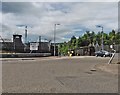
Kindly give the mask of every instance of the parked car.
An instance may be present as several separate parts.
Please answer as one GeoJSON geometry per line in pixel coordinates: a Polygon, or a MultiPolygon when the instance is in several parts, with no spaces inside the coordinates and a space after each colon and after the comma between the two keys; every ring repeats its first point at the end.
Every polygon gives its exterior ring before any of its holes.
{"type": "Polygon", "coordinates": [[[105,57],[112,57],[112,53],[104,50],[100,50],[100,51],[95,52],[95,56],[98,57],[98,56],[105,57]]]}

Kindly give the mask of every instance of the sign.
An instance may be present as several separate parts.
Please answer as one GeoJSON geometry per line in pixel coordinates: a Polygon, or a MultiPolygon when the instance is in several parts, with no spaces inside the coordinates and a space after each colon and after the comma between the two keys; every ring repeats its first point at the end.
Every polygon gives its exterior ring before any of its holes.
{"type": "Polygon", "coordinates": [[[110,45],[111,50],[113,47],[113,45],[110,45]]]}
{"type": "Polygon", "coordinates": [[[30,43],[30,50],[38,50],[39,43],[35,43],[37,42],[34,43],[30,43]]]}

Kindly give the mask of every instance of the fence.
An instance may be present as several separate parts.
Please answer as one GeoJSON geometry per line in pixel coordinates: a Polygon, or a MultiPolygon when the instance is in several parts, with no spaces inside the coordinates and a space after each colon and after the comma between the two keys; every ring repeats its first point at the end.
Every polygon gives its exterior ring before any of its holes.
{"type": "MultiPolygon", "coordinates": [[[[113,49],[116,50],[117,53],[120,53],[120,44],[116,45],[113,45],[113,49]]],[[[104,50],[111,52],[112,52],[112,48],[111,50],[110,45],[104,45],[104,50]]],[[[101,46],[95,46],[95,51],[101,50],[101,46]]]]}

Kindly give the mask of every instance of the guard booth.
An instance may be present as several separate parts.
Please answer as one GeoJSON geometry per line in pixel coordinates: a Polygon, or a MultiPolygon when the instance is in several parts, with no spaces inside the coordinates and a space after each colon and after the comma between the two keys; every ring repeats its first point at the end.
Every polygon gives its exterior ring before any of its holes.
{"type": "Polygon", "coordinates": [[[23,45],[21,38],[22,40],[22,35],[13,35],[13,47],[15,52],[23,53],[24,51],[24,43],[23,45]]]}

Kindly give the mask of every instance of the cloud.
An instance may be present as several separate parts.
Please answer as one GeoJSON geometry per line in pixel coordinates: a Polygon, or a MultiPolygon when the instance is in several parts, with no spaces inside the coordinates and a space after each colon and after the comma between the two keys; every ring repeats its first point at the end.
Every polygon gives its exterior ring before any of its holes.
{"type": "Polygon", "coordinates": [[[2,5],[2,22],[3,26],[5,26],[2,30],[2,31],[4,35],[1,36],[6,37],[12,37],[12,34],[15,33],[22,34],[24,39],[24,27],[20,29],[15,25],[25,25],[29,26],[28,28],[28,32],[30,36],[31,41],[36,41],[37,37],[40,36],[47,37],[45,38],[53,40],[54,24],[56,23],[60,23],[60,25],[56,27],[56,37],[58,42],[60,42],[67,41],[72,35],[78,36],[82,35],[86,30],[100,31],[100,29],[98,29],[94,26],[98,24],[103,25],[104,29],[105,32],[109,32],[112,30],[110,29],[115,29],[117,28],[118,16],[118,6],[117,2],[112,3],[108,2],[104,3],[103,2],[99,3],[95,2],[81,2],[77,3],[73,2],[63,2],[65,3],[51,2],[47,3],[43,2],[4,2],[2,5]],[[8,32],[9,30],[9,34],[8,32]],[[32,36],[33,34],[33,38],[32,36]]]}
{"type": "Polygon", "coordinates": [[[8,2],[119,2],[119,0],[3,0],[1,1],[8,2]]]}

